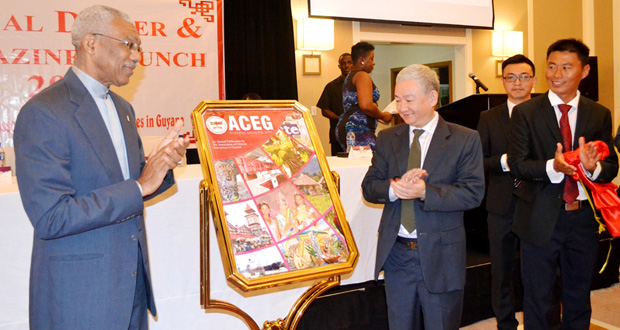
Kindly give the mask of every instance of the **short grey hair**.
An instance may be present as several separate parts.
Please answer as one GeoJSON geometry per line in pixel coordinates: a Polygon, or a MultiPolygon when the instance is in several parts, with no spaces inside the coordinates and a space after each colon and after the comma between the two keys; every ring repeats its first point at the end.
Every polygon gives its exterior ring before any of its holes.
{"type": "Polygon", "coordinates": [[[433,90],[439,93],[439,88],[440,82],[437,73],[430,68],[424,65],[416,64],[412,64],[402,69],[397,76],[396,83],[413,80],[417,82],[425,95],[429,94],[433,90]]]}
{"type": "Polygon", "coordinates": [[[73,24],[71,32],[72,43],[76,49],[79,49],[81,41],[84,37],[86,35],[90,33],[101,33],[105,34],[109,33],[111,23],[114,19],[119,18],[124,20],[132,24],[135,24],[127,14],[111,7],[100,5],[94,5],[81,11],[76,18],[73,24]]]}

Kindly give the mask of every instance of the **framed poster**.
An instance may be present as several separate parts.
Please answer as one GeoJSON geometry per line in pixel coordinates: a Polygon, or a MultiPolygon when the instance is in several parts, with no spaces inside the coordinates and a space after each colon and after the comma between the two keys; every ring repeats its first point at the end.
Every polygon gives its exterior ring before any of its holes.
{"type": "Polygon", "coordinates": [[[304,54],[303,57],[303,74],[306,75],[320,75],[321,73],[321,59],[320,54],[314,55],[308,55],[304,54]]]}
{"type": "Polygon", "coordinates": [[[220,248],[228,281],[245,291],[302,281],[344,274],[352,271],[358,256],[357,248],[343,210],[334,180],[329,170],[321,144],[308,109],[294,101],[204,101],[192,112],[192,117],[204,179],[212,189],[209,207],[212,211],[220,248]]]}

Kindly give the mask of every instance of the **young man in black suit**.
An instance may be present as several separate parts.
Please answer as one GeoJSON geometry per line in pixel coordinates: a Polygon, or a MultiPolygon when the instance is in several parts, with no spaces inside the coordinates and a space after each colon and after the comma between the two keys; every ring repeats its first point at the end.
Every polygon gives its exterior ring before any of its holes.
{"type": "Polygon", "coordinates": [[[562,293],[562,329],[588,329],[591,315],[590,289],[598,252],[598,225],[587,201],[586,190],[580,182],[576,182],[570,177],[578,171],[576,167],[566,162],[563,152],[579,148],[580,166],[584,169],[590,180],[597,182],[610,182],[618,173],[617,157],[612,144],[612,122],[610,110],[582,96],[578,89],[580,81],[588,75],[590,68],[588,64],[589,48],[580,41],[573,39],[563,39],[555,42],[548,48],[545,75],[550,90],[544,94],[514,107],[509,131],[508,162],[511,171],[521,182],[515,193],[517,200],[514,219],[513,230],[521,239],[522,278],[524,287],[524,329],[545,329],[549,327],[546,316],[552,305],[552,293],[555,280],[559,267],[561,273],[562,293]],[[601,161],[597,149],[589,142],[599,140],[607,144],[612,153],[601,161]]]}
{"type": "Polygon", "coordinates": [[[486,206],[488,213],[488,227],[490,246],[490,257],[492,273],[492,305],[499,330],[517,330],[518,322],[515,316],[515,299],[513,289],[513,274],[515,270],[515,259],[518,254],[519,238],[512,230],[513,218],[516,199],[512,194],[515,187],[515,181],[510,173],[510,169],[507,163],[508,137],[508,130],[512,111],[515,106],[531,98],[531,91],[537,80],[535,76],[535,66],[526,56],[519,54],[509,58],[502,63],[502,82],[508,98],[506,102],[480,114],[480,119],[477,129],[480,135],[483,149],[484,163],[484,169],[488,179],[486,206]]]}

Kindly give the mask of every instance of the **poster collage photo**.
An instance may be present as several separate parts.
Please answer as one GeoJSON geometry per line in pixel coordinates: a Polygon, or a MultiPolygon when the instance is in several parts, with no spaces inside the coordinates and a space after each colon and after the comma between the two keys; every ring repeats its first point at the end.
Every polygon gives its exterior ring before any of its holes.
{"type": "Polygon", "coordinates": [[[203,116],[207,125],[217,183],[226,219],[226,224],[235,259],[237,271],[249,279],[346,262],[349,255],[347,244],[309,134],[302,114],[294,110],[275,110],[261,111],[244,110],[204,112],[203,116]]]}

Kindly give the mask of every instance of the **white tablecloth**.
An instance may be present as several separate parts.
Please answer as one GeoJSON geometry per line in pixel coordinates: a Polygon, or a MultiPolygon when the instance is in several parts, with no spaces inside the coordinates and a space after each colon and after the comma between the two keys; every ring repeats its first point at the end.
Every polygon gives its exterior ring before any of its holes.
{"type": "MultiPolygon", "coordinates": [[[[158,312],[157,320],[149,319],[151,330],[210,329],[244,330],[248,327],[237,317],[221,312],[204,312],[200,305],[199,250],[199,185],[202,175],[199,164],[175,169],[177,184],[154,203],[149,201],[146,208],[146,222],[154,290],[158,312]]],[[[28,289],[29,271],[32,242],[32,228],[23,209],[16,185],[0,187],[0,330],[28,330],[28,289]]],[[[328,157],[330,168],[340,173],[341,181],[342,203],[360,253],[360,257],[353,273],[342,277],[342,284],[360,283],[373,278],[377,231],[381,212],[381,206],[364,203],[359,187],[370,162],[328,157]]],[[[295,301],[314,282],[308,282],[245,293],[226,283],[218,245],[211,225],[211,298],[226,301],[239,307],[247,313],[262,327],[262,322],[285,317],[295,301]]]]}

